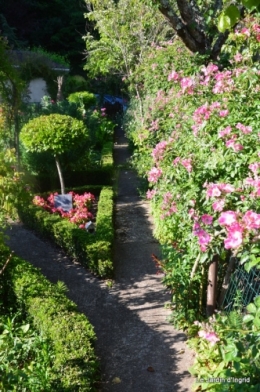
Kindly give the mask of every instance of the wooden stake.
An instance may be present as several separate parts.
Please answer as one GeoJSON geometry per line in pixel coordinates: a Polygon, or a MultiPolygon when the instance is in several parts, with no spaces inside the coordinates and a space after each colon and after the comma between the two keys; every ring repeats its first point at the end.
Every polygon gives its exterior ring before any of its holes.
{"type": "Polygon", "coordinates": [[[216,308],[216,304],[217,284],[217,277],[218,261],[218,257],[219,256],[215,255],[212,260],[212,261],[209,266],[208,275],[207,297],[207,309],[206,309],[208,317],[212,316],[216,308]]]}

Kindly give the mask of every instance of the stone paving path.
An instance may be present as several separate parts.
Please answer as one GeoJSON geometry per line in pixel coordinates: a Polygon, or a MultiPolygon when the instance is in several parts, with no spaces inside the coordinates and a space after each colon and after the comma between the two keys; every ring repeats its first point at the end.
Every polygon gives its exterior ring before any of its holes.
{"type": "MultiPolygon", "coordinates": [[[[187,370],[192,363],[192,354],[185,345],[185,334],[174,330],[166,320],[170,313],[164,306],[171,298],[161,283],[162,276],[156,274],[156,269],[151,257],[152,253],[159,255],[159,246],[152,236],[152,224],[148,204],[139,197],[137,189],[139,182],[135,172],[120,168],[118,176],[118,193],[115,206],[115,220],[116,236],[114,249],[115,271],[115,280],[111,289],[105,282],[94,277],[80,265],[67,258],[62,251],[51,244],[39,238],[20,223],[14,224],[9,233],[8,244],[17,254],[41,269],[42,273],[52,282],[63,281],[69,289],[68,295],[78,306],[79,310],[85,314],[94,326],[97,337],[96,352],[100,359],[102,379],[98,387],[101,392],[190,392],[193,381],[187,370]]],[[[115,141],[114,158],[117,165],[123,165],[129,156],[126,140],[122,130],[118,129],[115,141]]]]}

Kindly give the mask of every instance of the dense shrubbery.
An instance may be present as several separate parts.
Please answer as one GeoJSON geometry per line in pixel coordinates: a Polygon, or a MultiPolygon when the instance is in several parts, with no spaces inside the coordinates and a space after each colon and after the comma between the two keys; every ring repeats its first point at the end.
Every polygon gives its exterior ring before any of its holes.
{"type": "Polygon", "coordinates": [[[205,322],[195,322],[193,328],[193,335],[198,334],[189,340],[189,346],[197,352],[194,363],[191,369],[191,373],[197,377],[197,386],[203,391],[222,392],[223,390],[241,392],[248,391],[257,392],[260,388],[260,376],[259,372],[260,364],[260,343],[259,339],[260,325],[260,297],[246,307],[247,315],[242,315],[242,308],[238,301],[238,308],[235,306],[233,311],[227,315],[221,314],[217,314],[205,322]]]}
{"type": "MultiPolygon", "coordinates": [[[[260,163],[259,156],[259,64],[252,60],[259,42],[260,26],[257,19],[251,17],[244,20],[245,25],[231,35],[221,55],[221,60],[217,65],[195,55],[191,56],[179,42],[165,42],[158,46],[153,45],[150,54],[137,73],[137,79],[142,89],[142,95],[132,98],[127,120],[128,133],[136,148],[133,161],[139,173],[150,181],[147,196],[151,203],[155,224],[155,235],[162,245],[164,258],[161,265],[165,274],[164,283],[171,288],[173,305],[173,323],[180,328],[193,328],[192,323],[196,320],[202,320],[206,315],[206,294],[208,283],[207,275],[209,264],[217,256],[219,263],[218,287],[219,291],[231,256],[239,258],[247,270],[254,267],[259,268],[259,237],[260,233],[259,176],[260,163]]],[[[197,364],[194,368],[194,375],[210,376],[208,357],[213,361],[210,365],[211,375],[224,377],[235,374],[239,366],[235,359],[237,354],[245,366],[245,374],[254,374],[256,364],[246,359],[259,349],[256,337],[259,332],[259,312],[258,310],[251,342],[241,337],[238,326],[230,330],[224,315],[219,317],[209,331],[201,332],[197,345],[198,357],[197,364]],[[206,351],[202,336],[209,336],[216,339],[214,349],[206,351]],[[238,336],[243,340],[238,344],[238,336]]],[[[259,379],[253,379],[248,390],[259,388],[259,379]]],[[[243,334],[251,334],[251,326],[243,322],[243,334]]],[[[219,389],[211,384],[211,390],[219,389]]]]}
{"type": "MultiPolygon", "coordinates": [[[[155,235],[165,247],[167,282],[173,287],[180,286],[179,275],[183,275],[183,288],[189,286],[190,274],[194,263],[201,265],[194,274],[197,279],[215,254],[224,265],[231,254],[242,257],[248,268],[259,262],[250,253],[253,249],[257,249],[260,216],[258,212],[258,182],[259,158],[258,143],[259,73],[256,64],[248,66],[246,57],[241,54],[229,59],[235,63],[232,68],[221,70],[217,65],[199,66],[193,58],[187,59],[184,67],[183,48],[170,42],[153,50],[143,71],[145,116],[142,129],[138,128],[130,133],[138,149],[136,161],[139,172],[149,178],[150,186],[147,196],[151,201],[156,224],[155,235]],[[177,61],[169,62],[175,52],[177,61]],[[178,268],[174,268],[174,263],[178,263],[178,268]],[[181,53],[183,57],[178,60],[181,53]]],[[[236,33],[239,39],[247,39],[246,30],[236,33]]]]}
{"type": "MultiPolygon", "coordinates": [[[[38,391],[44,389],[44,391],[93,391],[94,382],[97,381],[97,361],[94,353],[93,344],[95,340],[95,335],[92,327],[84,315],[79,313],[75,304],[65,297],[66,288],[64,284],[59,282],[55,285],[50,283],[37,269],[21,259],[13,256],[1,278],[1,310],[7,315],[1,317],[0,330],[0,354],[1,360],[0,369],[1,379],[0,384],[1,390],[15,390],[19,384],[19,390],[30,391],[38,391]]],[[[1,268],[10,252],[8,248],[1,246],[1,268]]]]}
{"type": "Polygon", "coordinates": [[[96,219],[96,228],[94,233],[89,233],[79,228],[74,224],[66,220],[64,220],[58,215],[54,214],[50,214],[39,207],[32,205],[24,204],[19,207],[19,215],[24,224],[38,232],[42,235],[53,240],[66,251],[68,255],[78,260],[93,272],[102,277],[106,277],[111,276],[113,270],[112,255],[113,229],[113,193],[112,189],[108,187],[104,187],[99,196],[98,209],[96,219]]]}

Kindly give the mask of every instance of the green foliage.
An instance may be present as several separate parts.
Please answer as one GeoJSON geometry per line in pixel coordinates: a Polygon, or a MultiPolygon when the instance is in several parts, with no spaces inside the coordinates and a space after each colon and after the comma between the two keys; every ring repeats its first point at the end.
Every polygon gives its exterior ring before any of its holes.
{"type": "Polygon", "coordinates": [[[0,386],[1,390],[15,390],[19,384],[19,390],[28,391],[35,391],[43,389],[46,391],[51,391],[51,370],[54,353],[48,339],[44,338],[30,323],[25,324],[21,321],[11,318],[2,316],[0,322],[0,378],[1,376],[0,386]]]}
{"type": "MultiPolygon", "coordinates": [[[[9,26],[15,30],[15,36],[18,37],[20,42],[15,42],[14,38],[10,44],[15,44],[15,49],[40,47],[51,53],[56,53],[67,58],[71,65],[71,69],[79,71],[80,65],[82,61],[82,53],[84,50],[84,43],[80,37],[85,33],[84,6],[84,2],[76,0],[56,0],[49,2],[21,0],[17,8],[17,0],[10,0],[8,5],[5,0],[0,0],[0,7],[1,12],[7,21],[9,26]]],[[[12,38],[10,32],[8,38],[12,38]]]]}
{"type": "Polygon", "coordinates": [[[24,125],[21,131],[20,137],[25,146],[28,151],[37,152],[50,151],[55,155],[63,153],[73,147],[74,148],[81,143],[81,141],[86,139],[88,135],[87,130],[82,121],[73,118],[69,116],[57,114],[52,114],[48,116],[40,116],[29,121],[28,124],[24,125]]]}
{"type": "MultiPolygon", "coordinates": [[[[0,344],[1,363],[0,368],[4,375],[1,380],[5,387],[23,387],[25,391],[40,391],[42,387],[46,391],[94,391],[94,383],[97,379],[97,361],[93,347],[95,336],[93,328],[84,315],[79,313],[75,304],[64,295],[66,288],[64,283],[58,281],[57,285],[52,284],[35,268],[25,261],[17,257],[13,257],[8,266],[9,286],[14,291],[19,308],[30,318],[30,324],[16,324],[13,319],[5,320],[1,327],[0,344]]],[[[3,261],[8,254],[8,248],[1,247],[1,256],[3,261]]]]}
{"type": "Polygon", "coordinates": [[[88,109],[96,105],[97,102],[94,94],[86,91],[81,91],[79,92],[75,92],[69,95],[68,98],[67,98],[70,103],[74,103],[78,105],[78,106],[82,106],[85,108],[83,109],[88,109]]]}
{"type": "Polygon", "coordinates": [[[65,57],[56,53],[49,52],[45,49],[43,47],[39,46],[40,47],[33,47],[31,50],[31,52],[39,54],[41,58],[45,58],[48,60],[57,64],[57,66],[60,65],[65,66],[63,67],[69,68],[69,64],[65,57]]]}
{"type": "Polygon", "coordinates": [[[260,344],[259,340],[260,324],[260,297],[256,297],[253,303],[249,304],[246,309],[248,313],[243,316],[240,309],[236,309],[229,314],[218,314],[212,318],[206,323],[195,322],[194,338],[190,339],[189,344],[196,352],[195,362],[191,369],[191,373],[197,377],[196,387],[203,391],[217,391],[222,392],[224,387],[229,391],[259,391],[260,385],[260,379],[258,370],[260,366],[260,344]],[[213,379],[230,379],[227,385],[217,381],[209,382],[213,379]]]}
{"type": "Polygon", "coordinates": [[[6,224],[8,218],[14,218],[17,216],[16,209],[17,202],[22,200],[26,200],[27,196],[26,187],[23,178],[22,173],[18,172],[16,168],[16,159],[14,150],[6,150],[0,152],[0,229],[6,224]]]}
{"type": "Polygon", "coordinates": [[[66,97],[73,93],[81,91],[85,91],[88,90],[89,86],[89,83],[83,76],[79,75],[70,75],[65,78],[65,80],[63,92],[65,97],[66,97]]]}
{"type": "Polygon", "coordinates": [[[113,271],[112,254],[113,232],[113,193],[111,189],[104,187],[101,192],[99,197],[98,208],[96,219],[96,228],[94,233],[89,233],[84,230],[78,228],[74,224],[64,220],[57,215],[52,215],[38,207],[26,204],[20,206],[19,213],[20,217],[24,224],[40,233],[42,235],[55,241],[59,246],[63,248],[68,255],[76,259],[84,265],[88,267],[91,271],[102,277],[110,277],[113,271]]]}
{"type": "Polygon", "coordinates": [[[96,0],[92,0],[93,11],[89,12],[85,15],[88,20],[95,23],[95,28],[98,30],[99,38],[95,39],[94,35],[88,33],[85,37],[88,55],[85,69],[89,71],[92,75],[115,73],[119,73],[124,76],[130,77],[137,64],[141,62],[150,44],[165,36],[169,30],[163,18],[157,11],[141,2],[134,0],[122,0],[115,2],[108,0],[104,1],[96,0]]]}
{"type": "MultiPolygon", "coordinates": [[[[227,30],[229,30],[237,24],[240,19],[242,19],[241,14],[241,5],[228,4],[230,3],[228,1],[224,6],[218,18],[218,30],[222,33],[223,33],[227,30]]],[[[237,2],[242,4],[249,12],[255,11],[259,5],[259,0],[244,0],[237,2]]]]}

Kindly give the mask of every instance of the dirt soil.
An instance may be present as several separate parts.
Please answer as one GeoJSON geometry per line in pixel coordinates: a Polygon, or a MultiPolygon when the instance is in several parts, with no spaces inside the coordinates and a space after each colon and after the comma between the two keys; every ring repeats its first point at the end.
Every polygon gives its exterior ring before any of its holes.
{"type": "Polygon", "coordinates": [[[16,254],[38,267],[51,282],[63,281],[68,287],[68,297],[78,305],[79,310],[85,314],[93,325],[97,336],[96,351],[101,363],[101,381],[98,387],[101,392],[182,392],[191,391],[191,386],[194,381],[188,372],[193,360],[193,353],[186,347],[184,334],[175,330],[167,320],[171,311],[164,306],[170,302],[170,294],[161,283],[162,275],[158,275],[156,267],[150,255],[154,254],[160,256],[159,246],[152,236],[152,221],[150,216],[148,203],[139,197],[138,190],[140,182],[134,171],[122,168],[129,157],[128,145],[122,129],[118,129],[115,138],[114,155],[115,163],[121,167],[118,173],[118,191],[115,207],[115,230],[116,234],[114,250],[115,278],[111,288],[103,281],[95,277],[79,264],[69,259],[61,250],[25,228],[22,223],[15,223],[8,232],[9,236],[7,243],[16,254]]]}

